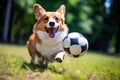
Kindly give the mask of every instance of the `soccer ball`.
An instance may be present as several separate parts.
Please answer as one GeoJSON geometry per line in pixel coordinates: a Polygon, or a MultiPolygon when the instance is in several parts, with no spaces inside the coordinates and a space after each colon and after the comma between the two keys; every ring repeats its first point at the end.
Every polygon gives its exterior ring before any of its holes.
{"type": "Polygon", "coordinates": [[[86,38],[81,34],[76,32],[71,32],[73,33],[69,33],[68,36],[63,39],[62,44],[64,51],[69,55],[73,57],[78,57],[84,54],[88,49],[88,42],[86,38]]]}

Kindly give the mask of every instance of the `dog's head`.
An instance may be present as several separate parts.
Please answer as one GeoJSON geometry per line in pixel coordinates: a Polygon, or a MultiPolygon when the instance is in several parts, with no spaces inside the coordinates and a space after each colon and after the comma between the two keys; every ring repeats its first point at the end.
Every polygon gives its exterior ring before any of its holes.
{"type": "Polygon", "coordinates": [[[36,29],[39,30],[46,32],[49,36],[50,38],[54,38],[56,33],[59,31],[62,31],[64,26],[63,27],[64,23],[64,19],[65,11],[65,6],[63,5],[61,5],[59,9],[58,9],[54,12],[48,12],[38,4],[34,4],[33,8],[34,10],[35,17],[37,21],[36,25],[36,29]]]}

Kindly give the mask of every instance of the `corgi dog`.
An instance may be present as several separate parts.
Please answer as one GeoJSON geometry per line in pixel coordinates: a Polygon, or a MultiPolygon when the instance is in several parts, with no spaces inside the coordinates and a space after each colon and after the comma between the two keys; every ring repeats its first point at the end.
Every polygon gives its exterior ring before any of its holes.
{"type": "Polygon", "coordinates": [[[35,22],[33,29],[33,32],[29,38],[26,44],[27,44],[27,46],[29,53],[31,57],[31,63],[34,63],[35,58],[37,55],[38,61],[39,63],[47,66],[49,62],[57,61],[58,62],[62,62],[64,58],[65,54],[65,53],[62,47],[62,40],[67,36],[68,32],[68,28],[66,24],[65,23],[65,10],[66,10],[64,5],[61,5],[59,9],[58,8],[55,12],[51,12],[47,11],[38,4],[34,4],[33,7],[34,12],[36,20],[36,24],[35,22]]]}

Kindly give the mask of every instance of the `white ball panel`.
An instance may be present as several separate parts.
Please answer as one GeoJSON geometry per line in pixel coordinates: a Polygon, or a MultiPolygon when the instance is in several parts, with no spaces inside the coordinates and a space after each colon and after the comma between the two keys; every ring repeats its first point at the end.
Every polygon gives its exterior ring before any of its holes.
{"type": "Polygon", "coordinates": [[[88,43],[87,38],[85,38],[82,34],[75,32],[71,32],[73,33],[69,33],[67,37],[63,40],[62,45],[63,43],[63,48],[64,48],[67,54],[73,57],[77,57],[78,55],[78,57],[84,54],[88,49],[88,43]],[[76,40],[77,39],[79,40],[76,40]]]}
{"type": "Polygon", "coordinates": [[[73,45],[70,47],[70,51],[72,55],[79,55],[81,52],[81,47],[78,45],[73,45]]]}
{"type": "Polygon", "coordinates": [[[63,41],[63,47],[65,48],[69,48],[71,44],[70,38],[65,38],[63,41]]]}
{"type": "Polygon", "coordinates": [[[72,32],[74,33],[69,33],[68,36],[70,38],[76,38],[80,36],[80,34],[76,32],[72,32]]]}
{"type": "Polygon", "coordinates": [[[83,46],[87,44],[88,46],[88,42],[87,39],[83,37],[79,37],[78,40],[80,45],[83,46]]]}

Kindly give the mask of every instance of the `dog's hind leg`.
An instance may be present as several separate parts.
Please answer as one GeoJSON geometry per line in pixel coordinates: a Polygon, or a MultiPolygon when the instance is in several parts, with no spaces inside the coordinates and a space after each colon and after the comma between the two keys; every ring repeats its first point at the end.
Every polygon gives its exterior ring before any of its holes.
{"type": "Polygon", "coordinates": [[[26,43],[29,53],[31,57],[31,59],[30,64],[34,64],[36,54],[35,49],[33,45],[33,39],[32,41],[31,39],[26,42],[26,43]]]}
{"type": "Polygon", "coordinates": [[[30,53],[31,58],[30,64],[34,64],[35,59],[36,55],[35,53],[33,54],[30,52],[33,52],[28,49],[29,51],[29,55],[30,53]]]}
{"type": "Polygon", "coordinates": [[[44,58],[42,57],[38,57],[38,61],[40,65],[43,65],[44,63],[44,58]]]}
{"type": "Polygon", "coordinates": [[[39,63],[42,67],[47,68],[49,63],[50,62],[42,57],[38,57],[38,61],[39,63]]]}
{"type": "Polygon", "coordinates": [[[36,57],[32,57],[30,63],[30,64],[34,64],[35,58],[36,57]]]}
{"type": "Polygon", "coordinates": [[[49,63],[48,59],[47,61],[46,59],[44,64],[46,68],[48,67],[49,63]]]}

